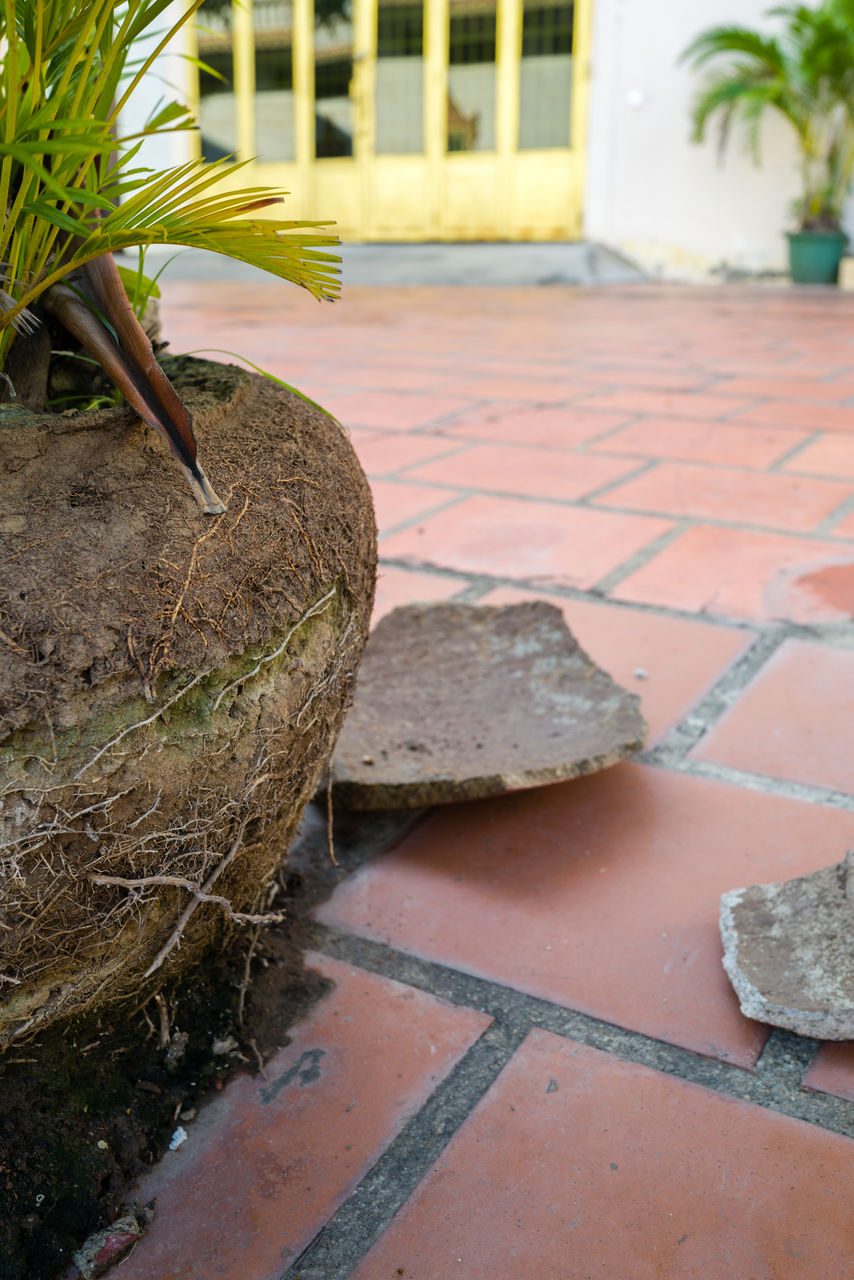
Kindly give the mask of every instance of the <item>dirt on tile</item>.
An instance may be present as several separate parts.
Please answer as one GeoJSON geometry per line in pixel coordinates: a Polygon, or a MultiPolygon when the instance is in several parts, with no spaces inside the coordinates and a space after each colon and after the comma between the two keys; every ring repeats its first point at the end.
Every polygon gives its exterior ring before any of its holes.
{"type": "Polygon", "coordinates": [[[418,822],[420,815],[411,811],[363,816],[335,810],[334,857],[330,853],[325,795],[307,809],[279,877],[287,912],[286,922],[257,931],[242,929],[174,984],[140,1008],[126,1003],[93,1018],[68,1021],[0,1054],[0,1277],[4,1280],[78,1280],[72,1257],[91,1234],[112,1223],[133,1204],[133,1188],[143,1173],[159,1160],[180,1125],[189,1131],[197,1112],[238,1072],[254,1072],[293,1038],[288,1032],[331,988],[331,982],[303,963],[312,927],[308,914],[349,873],[418,822]]]}
{"type": "MultiPolygon", "coordinates": [[[[112,1222],[128,1203],[129,1188],[164,1152],[179,1125],[189,1128],[198,1108],[238,1071],[257,1070],[261,1060],[289,1041],[287,1029],[330,988],[328,981],[305,967],[290,924],[259,933],[241,932],[221,951],[193,969],[186,978],[140,1008],[121,1006],[98,1017],[66,1022],[0,1057],[0,1272],[5,1280],[51,1280],[58,1275],[77,1276],[72,1257],[91,1233],[112,1222]]],[[[301,898],[301,877],[287,873],[291,911],[301,898]]]]}

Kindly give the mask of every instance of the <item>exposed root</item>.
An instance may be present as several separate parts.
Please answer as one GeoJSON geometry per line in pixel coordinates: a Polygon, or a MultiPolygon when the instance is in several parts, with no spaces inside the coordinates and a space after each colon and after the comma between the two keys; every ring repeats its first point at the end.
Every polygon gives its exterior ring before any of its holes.
{"type": "Polygon", "coordinates": [[[132,725],[128,726],[96,752],[94,756],[82,766],[74,776],[74,781],[78,781],[99,759],[130,734],[150,725],[163,716],[166,711],[181,699],[194,687],[210,676],[210,670],[202,670],[175,694],[157,709],[152,715],[132,725]]]}
{"type": "Polygon", "coordinates": [[[228,919],[239,924],[265,925],[279,923],[286,917],[284,912],[257,914],[246,913],[234,911],[229,901],[223,897],[206,893],[198,886],[186,879],[178,876],[158,875],[134,879],[90,873],[87,878],[94,884],[115,885],[129,889],[143,889],[158,885],[172,886],[187,889],[200,902],[214,903],[223,909],[228,919]]]}
{"type": "Polygon", "coordinates": [[[237,855],[242,845],[244,832],[249,820],[248,814],[241,823],[236,836],[228,852],[210,875],[202,887],[199,895],[184,910],[168,939],[146,971],[143,977],[148,978],[159,969],[171,951],[180,944],[181,937],[187,924],[204,896],[208,894],[214,883],[228,867],[237,855]]]}
{"type": "Polygon", "coordinates": [[[269,1082],[269,1075],[267,1071],[264,1059],[260,1051],[254,1038],[247,1040],[255,1055],[258,1065],[259,1072],[265,1082],[269,1082]]]}
{"type": "Polygon", "coordinates": [[[258,674],[262,666],[279,658],[284,653],[296,632],[311,618],[325,611],[336,596],[336,588],[333,586],[317,601],[297,619],[287,633],[280,645],[271,653],[263,657],[250,672],[234,680],[221,690],[213,704],[212,711],[216,712],[225,696],[238,686],[258,674]]]}
{"type": "Polygon", "coordinates": [[[330,859],[335,866],[339,865],[335,855],[333,833],[334,828],[333,799],[333,772],[331,759],[327,766],[326,795],[327,823],[327,840],[330,859]]]}
{"type": "Polygon", "coordinates": [[[172,461],[145,442],[124,410],[32,423],[0,437],[0,477],[13,511],[27,511],[25,526],[0,537],[0,1045],[105,998],[141,1004],[186,955],[198,956],[221,933],[282,918],[268,894],[307,797],[313,794],[348,703],[370,613],[375,543],[367,484],[330,421],[258,378],[189,361],[185,396],[209,452],[218,458],[217,488],[230,498],[229,512],[205,524],[174,480],[172,461]],[[163,497],[155,517],[140,517],[140,494],[163,497]]]}
{"type": "Polygon", "coordinates": [[[167,1048],[171,1040],[171,1031],[169,1014],[167,1005],[164,997],[159,992],[153,997],[158,1010],[160,1026],[159,1042],[161,1050],[167,1048]]]}
{"type": "Polygon", "coordinates": [[[254,931],[245,960],[243,977],[240,985],[237,1012],[237,1020],[239,1028],[243,1026],[245,1001],[250,979],[252,961],[260,934],[260,923],[254,931]]]}

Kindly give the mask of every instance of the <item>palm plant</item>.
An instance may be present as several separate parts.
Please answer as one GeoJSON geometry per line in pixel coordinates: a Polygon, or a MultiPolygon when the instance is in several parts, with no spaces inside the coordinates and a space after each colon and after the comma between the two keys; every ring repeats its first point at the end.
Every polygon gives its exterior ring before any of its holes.
{"type": "Polygon", "coordinates": [[[724,57],[727,61],[713,70],[693,104],[694,141],[701,141],[712,118],[718,119],[721,150],[726,147],[733,125],[743,126],[745,146],[760,161],[760,125],[767,110],[778,112],[795,131],[801,162],[801,193],[793,209],[800,230],[837,231],[854,170],[854,3],[850,0],[826,0],[816,8],[792,4],[772,8],[768,15],[783,19],[783,30],[776,36],[737,26],[720,26],[702,32],[681,55],[695,70],[724,57]]]}
{"type": "Polygon", "coordinates": [[[138,154],[144,140],[168,131],[194,128],[188,108],[174,102],[163,104],[137,134],[121,134],[121,116],[128,99],[178,31],[200,9],[203,0],[187,0],[182,17],[165,28],[146,57],[136,56],[141,36],[150,34],[171,0],[0,0],[0,208],[6,211],[0,231],[0,371],[7,370],[15,343],[17,363],[48,315],[61,324],[92,354],[144,419],[164,434],[205,511],[223,510],[198,461],[190,417],[156,360],[150,343],[131,308],[112,254],[130,247],[166,244],[208,249],[254,265],[308,289],[317,298],[333,298],[338,290],[337,257],[327,249],[338,241],[317,223],[252,220],[248,215],[282,201],[282,195],[263,188],[224,191],[219,180],[239,167],[231,162],[194,160],[159,172],[139,166],[138,154]]]}

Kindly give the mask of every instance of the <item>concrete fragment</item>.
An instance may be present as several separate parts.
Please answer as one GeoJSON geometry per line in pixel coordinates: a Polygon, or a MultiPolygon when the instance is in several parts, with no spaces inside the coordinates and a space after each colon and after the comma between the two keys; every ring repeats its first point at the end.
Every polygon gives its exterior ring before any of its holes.
{"type": "Polygon", "coordinates": [[[382,618],[367,643],[353,706],[345,722],[333,761],[333,783],[338,802],[355,810],[412,808],[491,795],[577,777],[609,766],[642,748],[646,733],[637,696],[622,689],[579,648],[557,607],[535,600],[503,608],[449,603],[405,606],[382,618]]]}
{"type": "Polygon", "coordinates": [[[74,1254],[73,1259],[83,1280],[97,1280],[126,1256],[142,1235],[145,1227],[145,1215],[140,1222],[135,1214],[131,1213],[119,1218],[108,1227],[97,1232],[88,1238],[79,1251],[74,1254]]]}
{"type": "Polygon", "coordinates": [[[817,1039],[840,1040],[854,1039],[854,852],[849,852],[841,863],[783,883],[752,886],[730,891],[722,895],[720,925],[724,949],[723,965],[738,995],[742,1012],[751,1018],[817,1039]]]}

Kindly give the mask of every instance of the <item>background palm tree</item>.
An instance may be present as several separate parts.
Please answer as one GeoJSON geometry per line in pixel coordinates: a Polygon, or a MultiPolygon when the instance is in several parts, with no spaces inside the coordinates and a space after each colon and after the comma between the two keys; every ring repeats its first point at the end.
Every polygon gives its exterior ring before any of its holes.
{"type": "Polygon", "coordinates": [[[850,0],[827,0],[815,9],[802,5],[785,5],[771,9],[768,15],[782,20],[782,29],[778,36],[736,26],[719,26],[701,33],[686,49],[681,58],[697,70],[723,58],[727,60],[712,69],[695,101],[692,113],[695,140],[701,141],[712,118],[718,121],[720,146],[725,149],[734,125],[742,126],[744,146],[759,160],[761,123],[768,110],[781,114],[795,132],[800,153],[802,190],[793,210],[800,230],[837,230],[854,171],[854,2],[850,0]]]}

